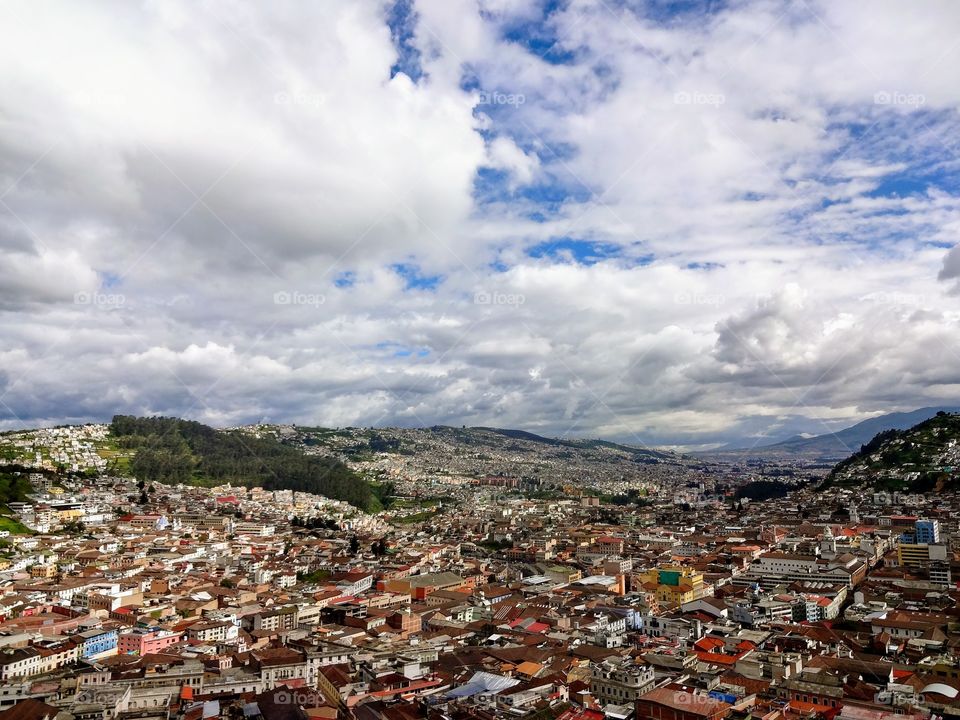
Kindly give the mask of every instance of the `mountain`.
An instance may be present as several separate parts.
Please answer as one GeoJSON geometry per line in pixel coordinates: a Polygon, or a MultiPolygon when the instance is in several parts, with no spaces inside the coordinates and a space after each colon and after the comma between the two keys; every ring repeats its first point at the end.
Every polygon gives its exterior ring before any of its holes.
{"type": "Polygon", "coordinates": [[[526,431],[485,427],[474,427],[473,430],[490,432],[512,438],[526,440],[537,443],[574,448],[585,449],[603,447],[627,453],[639,458],[655,460],[677,460],[677,455],[671,452],[643,447],[636,447],[599,439],[579,440],[569,440],[543,437],[526,431]]]}
{"type": "Polygon", "coordinates": [[[296,426],[256,426],[245,428],[246,432],[257,434],[273,433],[309,453],[316,453],[338,458],[356,472],[376,482],[386,483],[395,478],[412,478],[445,482],[452,478],[470,481],[486,478],[503,478],[503,482],[532,492],[566,486],[619,492],[615,485],[633,482],[677,483],[688,481],[694,468],[705,464],[668,451],[648,449],[599,440],[572,440],[546,437],[522,430],[494,428],[439,426],[417,428],[331,428],[296,426]]]}
{"type": "Polygon", "coordinates": [[[940,491],[957,488],[960,483],[960,414],[941,412],[907,429],[891,429],[880,432],[855,453],[835,466],[826,480],[828,484],[851,485],[887,490],[908,490],[914,492],[940,491]]]}
{"type": "Polygon", "coordinates": [[[951,413],[960,413],[960,407],[927,407],[908,412],[894,412],[866,420],[833,433],[827,433],[810,437],[797,436],[771,444],[751,448],[727,449],[704,452],[699,455],[728,460],[777,460],[794,459],[815,462],[834,462],[847,457],[881,432],[888,430],[905,430],[942,412],[951,413]]]}

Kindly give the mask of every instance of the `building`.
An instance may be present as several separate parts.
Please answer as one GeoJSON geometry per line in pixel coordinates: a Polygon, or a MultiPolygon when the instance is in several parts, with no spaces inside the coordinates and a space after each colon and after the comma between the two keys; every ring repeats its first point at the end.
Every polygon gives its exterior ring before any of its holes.
{"type": "Polygon", "coordinates": [[[670,566],[661,568],[653,568],[641,574],[638,578],[642,590],[654,594],[657,600],[662,606],[675,607],[711,594],[712,588],[704,583],[704,577],[702,573],[692,568],[681,566],[670,566]]]}
{"type": "Polygon", "coordinates": [[[691,618],[660,616],[649,614],[639,616],[639,631],[648,637],[659,638],[666,638],[677,641],[694,642],[704,635],[703,623],[698,618],[691,618]]]}
{"type": "Polygon", "coordinates": [[[200,642],[226,642],[235,641],[238,636],[239,627],[229,620],[223,620],[219,621],[201,621],[190,626],[187,630],[187,635],[188,639],[200,642]]]}
{"type": "Polygon", "coordinates": [[[652,689],[655,684],[654,667],[646,665],[637,665],[629,658],[610,658],[602,662],[593,664],[591,668],[590,689],[595,698],[603,704],[632,705],[645,693],[652,689]]]}
{"type": "Polygon", "coordinates": [[[826,597],[816,594],[807,594],[803,595],[805,614],[805,619],[810,622],[817,622],[835,619],[839,615],[843,602],[846,597],[846,593],[844,592],[832,597],[826,597]]]}
{"type": "Polygon", "coordinates": [[[241,521],[234,524],[233,531],[239,535],[268,536],[273,535],[275,531],[275,526],[271,524],[252,522],[245,522],[241,521]]]}
{"type": "Polygon", "coordinates": [[[717,720],[726,716],[732,705],[708,695],[672,689],[668,687],[661,687],[652,690],[639,698],[636,704],[636,717],[652,720],[717,720]]]}
{"type": "Polygon", "coordinates": [[[157,653],[170,646],[179,643],[182,638],[182,633],[169,631],[156,628],[135,628],[119,633],[117,650],[119,654],[136,654],[142,656],[153,653],[157,653]]]}
{"type": "Polygon", "coordinates": [[[6,681],[18,677],[27,677],[40,673],[43,659],[39,651],[33,647],[23,648],[4,648],[0,653],[0,680],[6,681]]]}
{"type": "Polygon", "coordinates": [[[918,519],[915,524],[915,530],[914,535],[916,543],[925,544],[935,544],[941,541],[939,520],[933,519],[918,519]]]}
{"type": "Polygon", "coordinates": [[[844,584],[851,588],[856,586],[866,576],[867,566],[862,560],[850,554],[841,555],[829,560],[812,555],[778,552],[768,552],[753,561],[745,572],[733,579],[734,584],[757,585],[769,587],[796,582],[824,582],[844,584]]]}
{"type": "Polygon", "coordinates": [[[466,591],[471,591],[475,581],[464,578],[454,572],[442,572],[416,575],[387,581],[383,589],[389,592],[408,594],[416,600],[422,600],[433,592],[441,590],[457,590],[462,588],[466,591]]]}
{"type": "Polygon", "coordinates": [[[80,654],[82,659],[89,659],[103,657],[116,654],[118,646],[118,631],[114,629],[94,629],[79,633],[75,638],[80,644],[81,650],[80,654]]]}
{"type": "Polygon", "coordinates": [[[940,543],[930,544],[905,542],[901,537],[897,546],[897,562],[899,566],[922,569],[927,571],[931,582],[942,587],[948,587],[951,583],[950,558],[947,545],[940,543]]]}
{"type": "Polygon", "coordinates": [[[296,629],[299,622],[297,606],[288,606],[276,610],[264,611],[255,614],[252,618],[252,629],[256,631],[287,631],[296,629]]]}

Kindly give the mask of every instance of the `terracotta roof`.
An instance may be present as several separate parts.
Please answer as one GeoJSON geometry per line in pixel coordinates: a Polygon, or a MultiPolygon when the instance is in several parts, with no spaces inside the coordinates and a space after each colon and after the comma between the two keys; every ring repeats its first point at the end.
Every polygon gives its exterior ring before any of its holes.
{"type": "Polygon", "coordinates": [[[689,714],[705,717],[713,717],[722,715],[730,708],[729,704],[707,696],[664,688],[657,688],[639,697],[638,702],[647,702],[663,706],[689,714]]]}

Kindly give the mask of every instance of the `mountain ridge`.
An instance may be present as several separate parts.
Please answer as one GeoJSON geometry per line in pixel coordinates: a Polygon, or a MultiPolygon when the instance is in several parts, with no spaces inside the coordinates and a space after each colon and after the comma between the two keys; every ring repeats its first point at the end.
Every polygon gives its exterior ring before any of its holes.
{"type": "Polygon", "coordinates": [[[826,479],[825,484],[868,486],[885,490],[907,490],[916,492],[941,491],[948,486],[955,487],[960,483],[960,414],[943,411],[905,430],[891,429],[880,432],[857,451],[837,464],[826,479]]]}
{"type": "Polygon", "coordinates": [[[960,406],[930,406],[910,411],[894,412],[864,420],[842,429],[809,437],[798,435],[772,443],[749,448],[729,448],[693,453],[698,456],[722,458],[730,460],[751,458],[766,459],[794,457],[813,461],[838,461],[846,458],[875,437],[877,433],[887,430],[905,430],[942,412],[960,413],[960,406]]]}

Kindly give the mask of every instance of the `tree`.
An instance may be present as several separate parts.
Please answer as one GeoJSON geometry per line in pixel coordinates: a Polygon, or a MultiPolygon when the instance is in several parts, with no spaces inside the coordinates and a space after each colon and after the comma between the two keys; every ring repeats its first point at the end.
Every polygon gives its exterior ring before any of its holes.
{"type": "Polygon", "coordinates": [[[360,548],[359,541],[356,535],[353,535],[350,540],[349,548],[352,554],[356,554],[360,548]]]}
{"type": "Polygon", "coordinates": [[[73,534],[83,534],[86,529],[85,525],[79,520],[74,519],[69,521],[62,526],[62,528],[66,533],[73,534]]]}

